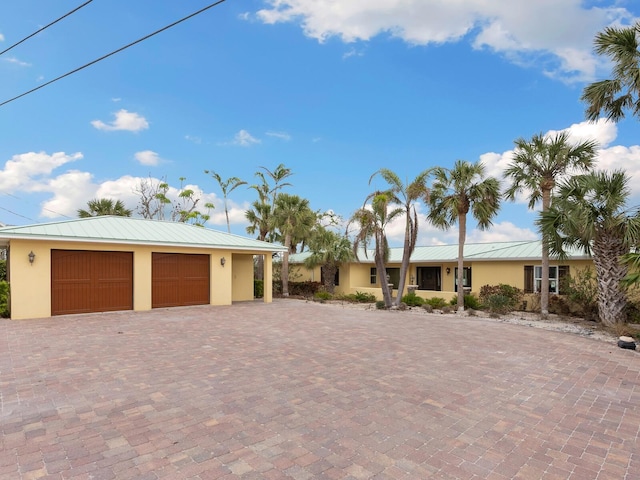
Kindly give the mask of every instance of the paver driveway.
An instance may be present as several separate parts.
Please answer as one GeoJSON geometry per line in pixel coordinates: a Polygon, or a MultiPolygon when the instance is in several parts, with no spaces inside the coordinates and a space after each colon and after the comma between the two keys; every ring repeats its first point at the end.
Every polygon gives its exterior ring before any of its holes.
{"type": "Polygon", "coordinates": [[[1,426],[0,479],[123,479],[188,478],[299,479],[435,478],[458,479],[640,479],[640,355],[608,343],[572,335],[471,318],[378,311],[363,311],[282,299],[271,304],[249,303],[223,307],[201,307],[61,317],[41,320],[0,321],[0,358],[1,426]]]}

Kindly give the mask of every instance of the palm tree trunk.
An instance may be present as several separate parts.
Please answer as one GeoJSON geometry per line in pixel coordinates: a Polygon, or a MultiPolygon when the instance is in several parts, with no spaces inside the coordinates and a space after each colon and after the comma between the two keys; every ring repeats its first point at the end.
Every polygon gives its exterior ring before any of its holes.
{"type": "Polygon", "coordinates": [[[464,246],[466,238],[466,214],[460,214],[458,219],[459,227],[458,256],[457,287],[457,307],[459,312],[464,312],[464,289],[463,285],[464,271],[464,246]]]}
{"type": "Polygon", "coordinates": [[[620,257],[627,252],[621,239],[613,238],[605,238],[595,240],[593,247],[593,258],[596,270],[596,275],[598,287],[598,312],[600,320],[606,327],[627,321],[625,312],[627,304],[626,293],[620,282],[626,275],[629,267],[620,263],[620,257]]]}
{"type": "MultiPolygon", "coordinates": [[[[550,285],[549,276],[549,250],[546,237],[543,233],[542,238],[542,259],[541,293],[541,315],[544,317],[549,314],[548,305],[549,307],[549,283],[550,285]]],[[[551,203],[551,190],[543,187],[542,192],[542,212],[546,212],[549,208],[551,203]]]]}
{"type": "Polygon", "coordinates": [[[286,251],[284,252],[282,264],[282,270],[281,274],[282,278],[282,294],[284,298],[289,296],[288,284],[289,270],[289,252],[291,240],[291,235],[286,233],[285,238],[285,247],[286,251]]]}
{"type": "MultiPolygon", "coordinates": [[[[410,262],[410,259],[412,251],[411,241],[413,230],[411,222],[409,218],[406,223],[403,255],[400,272],[399,279],[397,296],[394,305],[399,306],[401,302],[406,281],[406,277],[410,262]]],[[[409,211],[406,215],[410,215],[409,211]]]]}

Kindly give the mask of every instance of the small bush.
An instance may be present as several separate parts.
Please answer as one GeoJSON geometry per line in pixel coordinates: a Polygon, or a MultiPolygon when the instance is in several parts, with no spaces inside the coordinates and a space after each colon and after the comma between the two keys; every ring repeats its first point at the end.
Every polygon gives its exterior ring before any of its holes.
{"type": "Polygon", "coordinates": [[[513,306],[512,299],[506,295],[494,294],[485,298],[484,304],[487,309],[492,313],[499,314],[504,314],[509,312],[513,310],[513,306]]]}
{"type": "Polygon", "coordinates": [[[522,290],[506,284],[493,285],[495,286],[487,285],[481,287],[479,299],[481,303],[484,307],[488,308],[490,312],[497,313],[506,313],[513,310],[516,310],[521,301],[523,294],[522,290]]]}
{"type": "Polygon", "coordinates": [[[319,291],[314,294],[314,299],[323,302],[331,299],[332,295],[328,292],[324,291],[319,291]]]}
{"type": "Polygon", "coordinates": [[[384,301],[380,300],[378,302],[377,300],[375,304],[377,309],[386,309],[386,305],[384,301]]]}
{"type": "Polygon", "coordinates": [[[452,312],[454,310],[449,306],[443,306],[441,309],[442,313],[448,314],[452,312]]]}
{"type": "Polygon", "coordinates": [[[401,301],[405,304],[410,307],[417,306],[422,306],[425,302],[425,300],[414,292],[410,292],[402,297],[401,301]]]}
{"type": "Polygon", "coordinates": [[[445,299],[440,297],[433,297],[426,300],[425,299],[425,303],[430,305],[435,309],[441,309],[447,305],[447,303],[445,299]]]}
{"type": "Polygon", "coordinates": [[[4,281],[0,281],[0,317],[5,318],[9,318],[10,316],[9,303],[9,299],[10,287],[8,282],[4,281]]]}
{"type": "Polygon", "coordinates": [[[356,291],[354,295],[355,301],[359,303],[372,303],[376,301],[376,297],[374,294],[370,293],[356,291]]]}
{"type": "MultiPolygon", "coordinates": [[[[464,309],[471,309],[480,310],[480,303],[478,299],[472,294],[465,294],[464,297],[464,309]]],[[[450,300],[450,306],[457,306],[457,295],[450,300]]]]}
{"type": "Polygon", "coordinates": [[[0,259],[0,281],[5,281],[7,280],[6,276],[7,272],[6,265],[6,260],[2,259],[0,259]]]}
{"type": "Polygon", "coordinates": [[[263,298],[264,294],[264,281],[262,280],[255,279],[254,282],[254,297],[257,298],[263,298]]]}
{"type": "Polygon", "coordinates": [[[423,309],[429,313],[431,313],[433,312],[433,308],[430,304],[426,303],[422,306],[423,309]]]}
{"type": "Polygon", "coordinates": [[[312,297],[318,292],[319,292],[322,286],[319,282],[306,281],[304,282],[289,282],[288,285],[290,295],[295,296],[312,297]]]}

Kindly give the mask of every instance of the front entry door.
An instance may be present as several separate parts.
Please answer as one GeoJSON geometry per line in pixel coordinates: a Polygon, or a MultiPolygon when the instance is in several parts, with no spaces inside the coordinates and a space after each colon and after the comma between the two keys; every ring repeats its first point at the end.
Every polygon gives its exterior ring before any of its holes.
{"type": "Polygon", "coordinates": [[[418,289],[422,290],[441,291],[442,287],[441,280],[441,267],[417,267],[417,271],[418,289]]]}

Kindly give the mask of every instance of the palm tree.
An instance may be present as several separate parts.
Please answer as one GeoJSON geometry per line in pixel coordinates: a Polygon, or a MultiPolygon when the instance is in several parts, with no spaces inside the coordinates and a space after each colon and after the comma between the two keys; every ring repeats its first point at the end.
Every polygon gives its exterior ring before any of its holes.
{"type": "Polygon", "coordinates": [[[392,296],[386,278],[386,269],[385,265],[389,257],[389,247],[385,231],[388,224],[399,215],[404,213],[404,209],[396,208],[390,211],[388,208],[393,196],[388,192],[377,192],[373,195],[366,198],[371,200],[370,208],[364,206],[352,215],[347,228],[354,223],[359,224],[353,244],[354,254],[357,260],[359,248],[363,249],[366,257],[368,244],[373,240],[374,244],[374,260],[379,275],[385,306],[389,309],[392,305],[392,296]]]}
{"type": "Polygon", "coordinates": [[[471,163],[466,161],[457,160],[451,170],[440,167],[435,169],[430,201],[430,210],[428,218],[437,228],[448,229],[457,222],[459,227],[458,238],[457,305],[459,311],[464,311],[464,290],[463,286],[464,270],[464,247],[466,239],[467,225],[467,215],[469,211],[477,221],[478,227],[482,230],[489,228],[500,207],[500,182],[494,177],[485,178],[485,168],[482,162],[471,163]]]}
{"type": "Polygon", "coordinates": [[[126,208],[122,201],[118,200],[114,203],[113,199],[105,198],[98,199],[93,199],[87,202],[88,210],[78,209],[77,213],[80,218],[84,218],[109,215],[131,217],[132,211],[126,208]]]}
{"type": "Polygon", "coordinates": [[[282,290],[285,297],[289,295],[288,286],[288,258],[291,251],[292,243],[292,239],[301,237],[308,234],[316,224],[317,216],[309,207],[309,201],[296,195],[292,195],[281,193],[276,196],[272,219],[272,225],[279,231],[286,249],[283,256],[282,269],[282,290]]]}
{"type": "MultiPolygon", "coordinates": [[[[551,204],[551,195],[560,176],[570,173],[584,172],[592,168],[598,145],[596,141],[586,141],[570,144],[568,132],[561,132],[552,137],[541,134],[534,135],[530,141],[520,138],[515,141],[516,148],[511,162],[504,173],[505,177],[511,180],[511,186],[505,191],[506,199],[515,200],[516,194],[523,192],[529,194],[529,208],[533,209],[540,200],[542,204],[542,213],[546,212],[551,204]]],[[[548,315],[549,290],[549,253],[546,240],[543,233],[542,250],[541,307],[541,315],[548,315]]]]}
{"type": "Polygon", "coordinates": [[[226,219],[228,233],[230,233],[230,224],[229,217],[227,200],[230,193],[239,186],[247,184],[248,183],[237,177],[231,177],[225,180],[222,180],[221,176],[217,173],[215,171],[205,170],[205,174],[210,174],[218,183],[223,194],[224,207],[226,219]]]}
{"type": "Polygon", "coordinates": [[[347,263],[355,258],[353,252],[351,243],[347,237],[338,234],[319,225],[309,241],[309,250],[312,254],[306,258],[304,262],[306,268],[313,269],[318,266],[322,267],[324,275],[324,285],[327,292],[333,294],[335,289],[335,274],[341,264],[347,263]]]}
{"type": "Polygon", "coordinates": [[[402,262],[399,276],[398,293],[395,302],[397,307],[400,303],[402,298],[405,285],[407,272],[409,268],[411,256],[416,246],[418,231],[418,219],[415,204],[418,200],[423,200],[426,204],[429,200],[429,191],[426,184],[428,178],[430,174],[431,170],[426,170],[417,175],[412,182],[405,185],[395,173],[388,169],[382,168],[373,174],[369,181],[370,185],[372,180],[376,175],[380,175],[390,186],[388,191],[392,203],[402,205],[405,215],[405,231],[402,262]]]}
{"type": "Polygon", "coordinates": [[[595,266],[598,289],[598,311],[600,319],[604,324],[609,326],[625,321],[626,293],[621,282],[628,272],[628,265],[621,262],[621,258],[640,242],[640,211],[637,207],[630,211],[626,209],[625,203],[631,193],[628,187],[629,178],[622,171],[608,172],[598,171],[572,177],[561,184],[550,209],[542,213],[538,223],[552,253],[562,258],[566,256],[566,249],[576,247],[593,256],[595,266]]]}
{"type": "Polygon", "coordinates": [[[629,109],[633,115],[640,117],[640,21],[633,26],[625,27],[607,27],[604,31],[597,34],[594,41],[596,54],[608,57],[613,63],[612,78],[595,82],[589,85],[584,89],[581,100],[587,103],[586,118],[591,121],[596,121],[603,111],[609,120],[616,122],[625,117],[625,110],[629,109]]]}

